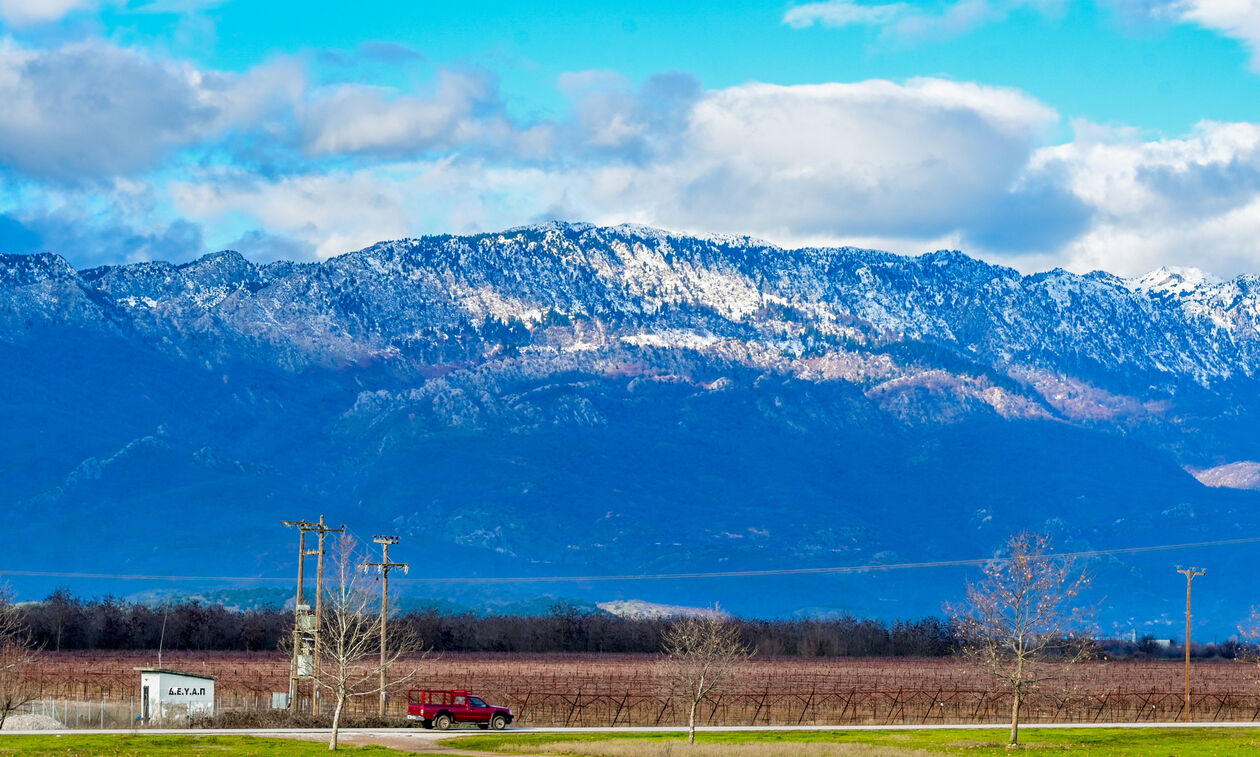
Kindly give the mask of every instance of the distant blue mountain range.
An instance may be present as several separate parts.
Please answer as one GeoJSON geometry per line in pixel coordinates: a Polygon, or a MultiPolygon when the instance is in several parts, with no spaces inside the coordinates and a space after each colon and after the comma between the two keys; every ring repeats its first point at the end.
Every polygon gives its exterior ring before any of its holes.
{"type": "MultiPolygon", "coordinates": [[[[423,577],[577,576],[791,569],[973,558],[989,554],[1015,529],[1048,529],[1064,551],[1260,537],[1260,277],[1215,281],[1195,271],[1162,269],[1139,279],[1055,271],[1028,276],[948,251],[911,258],[852,248],[787,250],[745,238],[680,236],[648,228],[550,224],[473,236],[438,236],[387,242],[320,263],[253,264],[235,252],[214,253],[189,264],[143,263],[76,271],[57,255],[0,255],[0,503],[7,516],[0,569],[78,573],[288,577],[295,573],[296,535],[278,521],[325,515],[364,536],[388,531],[403,537],[392,555],[413,565],[405,593],[453,603],[536,602],[540,596],[724,606],[743,615],[850,613],[888,618],[940,613],[942,601],[959,598],[968,568],[935,568],[843,574],[522,584],[429,584],[423,577]]],[[[1252,580],[1260,546],[1240,545],[1093,559],[1104,630],[1176,636],[1184,598],[1175,562],[1203,564],[1210,572],[1195,585],[1198,625],[1222,639],[1260,598],[1252,580]]],[[[8,576],[27,599],[60,584],[83,593],[152,591],[161,581],[8,576]]]]}

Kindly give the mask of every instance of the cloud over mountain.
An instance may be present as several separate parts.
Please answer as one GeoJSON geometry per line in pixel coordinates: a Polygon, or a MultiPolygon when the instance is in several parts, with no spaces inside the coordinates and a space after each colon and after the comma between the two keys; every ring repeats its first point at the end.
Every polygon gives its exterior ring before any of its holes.
{"type": "MultiPolygon", "coordinates": [[[[542,154],[501,168],[471,148],[467,157],[435,162],[413,162],[401,173],[396,166],[269,180],[241,175],[241,180],[179,183],[177,193],[182,211],[209,224],[223,212],[254,213],[261,224],[319,241],[329,230],[309,225],[368,212],[379,228],[404,228],[424,207],[485,208],[471,216],[512,222],[511,207],[483,207],[496,186],[511,204],[517,187],[535,187],[534,214],[545,211],[548,196],[578,217],[662,222],[688,229],[721,228],[775,238],[905,235],[929,238],[988,223],[984,209],[1020,195],[1019,177],[1041,136],[1058,118],[1054,112],[1018,91],[926,79],[901,84],[885,81],[789,87],[757,84],[701,93],[686,77],[652,79],[637,93],[616,79],[568,76],[562,84],[575,100],[574,122],[545,126],[553,135],[542,154]],[[333,207],[351,197],[374,197],[371,210],[333,207]],[[292,215],[283,208],[305,208],[292,215]]],[[[424,124],[411,122],[414,136],[423,139],[424,124]]],[[[442,130],[442,139],[454,139],[461,131],[442,130]]],[[[1045,220],[1062,228],[1060,216],[1045,220]]]]}
{"type": "Polygon", "coordinates": [[[0,197],[0,243],[9,251],[55,249],[82,263],[164,257],[183,261],[235,240],[258,240],[261,257],[276,239],[284,250],[323,258],[380,238],[435,230],[474,231],[550,219],[658,224],[686,230],[753,234],[787,245],[857,243],[908,252],[953,245],[1018,268],[1105,268],[1132,274],[1164,264],[1184,263],[1184,250],[1194,248],[1194,263],[1226,275],[1260,268],[1254,219],[1260,195],[1255,123],[1205,121],[1187,135],[1156,136],[1071,118],[1020,89],[936,77],[786,85],[755,81],[710,89],[687,71],[668,71],[635,81],[611,70],[559,72],[553,79],[559,109],[528,113],[514,107],[497,73],[474,65],[442,66],[407,45],[363,44],[336,66],[351,72],[368,63],[427,71],[406,80],[372,84],[328,76],[318,53],[281,54],[239,72],[222,71],[164,54],[100,40],[34,45],[9,38],[0,47],[0,197]]]}

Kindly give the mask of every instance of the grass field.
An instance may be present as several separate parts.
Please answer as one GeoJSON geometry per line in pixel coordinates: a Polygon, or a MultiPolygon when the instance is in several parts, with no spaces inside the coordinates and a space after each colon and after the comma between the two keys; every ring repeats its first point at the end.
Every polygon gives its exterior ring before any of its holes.
{"type": "MultiPolygon", "coordinates": [[[[146,757],[150,755],[165,755],[185,757],[304,757],[329,754],[327,743],[242,736],[165,736],[94,735],[72,736],[23,735],[19,736],[0,736],[0,756],[19,755],[23,757],[146,757]]],[[[401,753],[382,747],[343,747],[342,750],[354,755],[396,755],[401,753]]]]}
{"type": "MultiPolygon", "coordinates": [[[[986,730],[699,733],[696,747],[689,747],[681,734],[621,734],[615,733],[474,735],[442,740],[442,746],[484,752],[490,755],[519,754],[601,757],[924,757],[931,755],[1010,755],[1005,745],[1006,730],[986,730]]],[[[149,755],[207,757],[294,757],[327,754],[327,743],[241,736],[158,736],[96,735],[68,736],[0,736],[0,757],[143,757],[149,755]]],[[[1025,730],[1018,751],[1039,756],[1064,754],[1086,757],[1209,757],[1260,754],[1260,729],[1171,729],[1126,729],[1025,730]]],[[[381,746],[356,747],[343,745],[342,750],[353,755],[385,755],[401,753],[381,746]]]]}
{"type": "MultiPolygon", "coordinates": [[[[686,748],[685,737],[677,734],[536,734],[471,736],[444,741],[445,745],[500,754],[511,753],[578,755],[589,757],[718,757],[724,755],[755,757],[825,757],[840,756],[870,757],[924,755],[1002,755],[1011,753],[1006,747],[1007,730],[987,730],[698,733],[696,750],[686,748]]],[[[1260,754],[1260,729],[1114,729],[1022,730],[1020,751],[1040,755],[1067,754],[1084,757],[1207,757],[1260,754]]]]}

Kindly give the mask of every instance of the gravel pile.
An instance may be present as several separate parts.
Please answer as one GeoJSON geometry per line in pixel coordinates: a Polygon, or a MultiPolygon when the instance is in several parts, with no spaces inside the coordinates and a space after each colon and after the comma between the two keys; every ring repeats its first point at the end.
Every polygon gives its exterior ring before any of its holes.
{"type": "Polygon", "coordinates": [[[64,724],[49,716],[37,714],[14,714],[6,718],[2,730],[48,730],[65,729],[64,724]]]}

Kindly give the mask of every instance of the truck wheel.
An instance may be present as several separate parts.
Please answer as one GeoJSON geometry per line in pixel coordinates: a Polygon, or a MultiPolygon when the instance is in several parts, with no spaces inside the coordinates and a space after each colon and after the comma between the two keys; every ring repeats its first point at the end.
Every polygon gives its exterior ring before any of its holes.
{"type": "Polygon", "coordinates": [[[439,714],[434,720],[434,727],[438,730],[444,731],[449,729],[452,723],[451,715],[446,714],[439,714]]]}
{"type": "Polygon", "coordinates": [[[491,719],[489,724],[492,729],[497,730],[503,730],[507,724],[507,720],[505,716],[501,714],[495,714],[491,719]]]}

